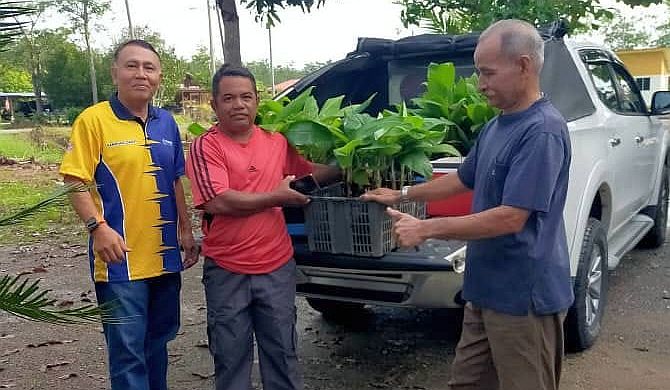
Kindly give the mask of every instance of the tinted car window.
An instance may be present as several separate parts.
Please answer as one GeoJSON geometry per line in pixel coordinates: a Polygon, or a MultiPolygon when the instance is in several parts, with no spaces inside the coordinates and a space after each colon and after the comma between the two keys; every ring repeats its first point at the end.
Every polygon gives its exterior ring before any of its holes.
{"type": "Polygon", "coordinates": [[[586,64],[588,70],[596,90],[601,101],[612,110],[619,111],[619,106],[617,97],[615,84],[610,71],[609,63],[605,62],[600,63],[590,63],[586,64]]]}
{"type": "Polygon", "coordinates": [[[472,55],[465,57],[461,56],[445,58],[440,58],[437,56],[429,58],[424,57],[389,61],[388,66],[388,100],[389,106],[401,103],[403,100],[406,104],[411,105],[411,99],[418,97],[425,91],[425,86],[428,64],[433,63],[453,62],[456,68],[456,78],[472,76],[475,72],[473,64],[472,55]]]}
{"type": "Polygon", "coordinates": [[[653,104],[653,108],[656,110],[664,110],[670,108],[670,93],[665,91],[656,92],[653,98],[654,99],[653,104]]]}
{"type": "Polygon", "coordinates": [[[619,95],[619,103],[620,111],[624,113],[646,113],[646,106],[640,93],[637,85],[629,74],[617,64],[613,64],[612,68],[613,68],[616,81],[619,85],[620,94],[619,95]]]}

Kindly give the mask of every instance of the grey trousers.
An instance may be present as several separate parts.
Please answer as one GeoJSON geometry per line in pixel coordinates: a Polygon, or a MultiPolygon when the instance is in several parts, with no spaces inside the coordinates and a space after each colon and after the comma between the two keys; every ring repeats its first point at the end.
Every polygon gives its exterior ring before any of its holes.
{"type": "Polygon", "coordinates": [[[565,317],[565,312],[541,316],[530,313],[526,316],[513,316],[477,307],[468,302],[465,307],[462,335],[456,349],[449,386],[453,390],[558,390],[560,380],[563,354],[563,329],[562,324],[565,317]]]}
{"type": "Polygon", "coordinates": [[[296,265],[293,260],[269,274],[251,275],[232,273],[218,266],[210,259],[206,257],[203,270],[203,282],[205,289],[207,308],[207,328],[210,352],[213,356],[215,369],[215,390],[249,390],[251,386],[251,373],[254,355],[253,338],[255,334],[258,346],[260,371],[264,390],[303,390],[302,377],[298,367],[297,348],[295,293],[296,265]]]}

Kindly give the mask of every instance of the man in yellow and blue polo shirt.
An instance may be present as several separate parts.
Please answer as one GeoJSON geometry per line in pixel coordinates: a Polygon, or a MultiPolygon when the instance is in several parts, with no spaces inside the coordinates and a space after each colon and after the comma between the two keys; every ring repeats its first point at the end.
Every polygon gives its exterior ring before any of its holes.
{"type": "Polygon", "coordinates": [[[89,229],[89,257],[98,303],[114,302],[113,315],[129,320],[122,324],[103,324],[108,349],[110,377],[113,390],[167,390],[167,342],[175,338],[179,325],[179,295],[181,284],[180,271],[198,262],[198,249],[194,242],[180,177],[184,175],[184,155],[177,125],[169,113],[149,104],[162,78],[159,55],[150,44],[141,40],[133,40],[120,45],[114,54],[112,77],[118,90],[109,100],[88,108],[78,117],[73,126],[70,145],[64,156],[60,171],[67,183],[91,184],[90,191],[74,193],[71,198],[73,207],[89,229]],[[180,244],[186,253],[182,262],[180,244]]]}

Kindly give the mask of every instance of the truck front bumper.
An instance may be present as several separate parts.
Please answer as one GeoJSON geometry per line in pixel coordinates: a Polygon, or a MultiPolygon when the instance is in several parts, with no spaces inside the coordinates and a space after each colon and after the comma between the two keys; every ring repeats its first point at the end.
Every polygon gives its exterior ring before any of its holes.
{"type": "Polygon", "coordinates": [[[305,242],[294,242],[295,257],[298,268],[297,293],[302,296],[368,304],[428,308],[441,308],[458,307],[463,304],[460,295],[462,284],[462,270],[465,244],[460,241],[430,240],[413,250],[392,252],[380,258],[362,257],[310,252],[305,242]]]}

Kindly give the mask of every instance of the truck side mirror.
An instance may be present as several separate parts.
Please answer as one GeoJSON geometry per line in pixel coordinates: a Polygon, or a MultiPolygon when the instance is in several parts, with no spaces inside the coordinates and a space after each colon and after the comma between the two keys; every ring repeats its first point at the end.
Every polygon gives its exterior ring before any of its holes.
{"type": "Polygon", "coordinates": [[[666,114],[670,113],[670,91],[658,91],[653,93],[652,100],[652,114],[666,114]]]}

